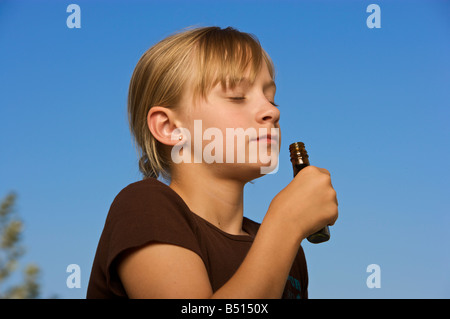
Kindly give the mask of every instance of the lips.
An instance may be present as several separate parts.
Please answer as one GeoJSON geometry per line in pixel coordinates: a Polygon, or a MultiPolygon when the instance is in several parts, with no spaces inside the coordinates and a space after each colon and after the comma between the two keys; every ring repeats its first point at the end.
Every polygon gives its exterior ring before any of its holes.
{"type": "Polygon", "coordinates": [[[262,135],[256,138],[256,141],[259,142],[276,143],[278,143],[278,137],[277,135],[265,134],[267,135],[262,135]]]}

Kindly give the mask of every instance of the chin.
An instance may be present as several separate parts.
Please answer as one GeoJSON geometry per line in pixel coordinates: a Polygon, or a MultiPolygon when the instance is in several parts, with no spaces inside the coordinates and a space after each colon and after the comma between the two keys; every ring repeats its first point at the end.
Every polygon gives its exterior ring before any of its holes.
{"type": "Polygon", "coordinates": [[[278,159],[270,164],[258,163],[231,164],[228,168],[226,173],[228,178],[232,178],[246,183],[266,175],[271,174],[275,174],[278,170],[278,159]]]}

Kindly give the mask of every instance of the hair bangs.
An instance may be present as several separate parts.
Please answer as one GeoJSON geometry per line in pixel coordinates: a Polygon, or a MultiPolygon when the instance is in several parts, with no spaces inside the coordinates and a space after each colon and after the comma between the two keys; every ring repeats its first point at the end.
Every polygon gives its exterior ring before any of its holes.
{"type": "Polygon", "coordinates": [[[194,86],[194,97],[201,97],[205,98],[211,89],[220,83],[223,89],[232,89],[244,79],[253,83],[262,66],[263,61],[268,66],[270,76],[274,79],[274,67],[270,58],[261,46],[257,38],[249,33],[240,32],[230,27],[225,29],[215,28],[209,29],[209,32],[200,37],[196,47],[197,62],[198,66],[197,71],[197,80],[194,86]]]}

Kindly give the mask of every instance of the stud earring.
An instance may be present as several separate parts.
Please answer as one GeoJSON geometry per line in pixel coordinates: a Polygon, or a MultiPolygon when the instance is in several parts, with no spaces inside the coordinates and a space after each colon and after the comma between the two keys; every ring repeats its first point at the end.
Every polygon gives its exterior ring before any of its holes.
{"type": "Polygon", "coordinates": [[[184,138],[182,136],[181,134],[178,138],[180,141],[184,138]]]}

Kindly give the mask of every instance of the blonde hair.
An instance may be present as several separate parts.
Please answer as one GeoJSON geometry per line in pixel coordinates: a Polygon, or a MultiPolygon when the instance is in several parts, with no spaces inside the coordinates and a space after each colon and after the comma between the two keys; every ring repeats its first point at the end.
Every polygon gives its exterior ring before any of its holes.
{"type": "Polygon", "coordinates": [[[216,27],[204,27],[186,30],[172,35],[157,43],[144,53],[138,62],[132,75],[129,87],[128,104],[128,113],[130,129],[135,139],[139,158],[139,168],[145,178],[152,177],[156,178],[161,175],[166,178],[170,178],[170,157],[163,144],[153,137],[147,125],[147,115],[152,106],[161,106],[173,109],[177,107],[187,85],[192,85],[194,97],[206,97],[210,90],[219,83],[224,87],[233,87],[249,72],[248,80],[252,83],[259,71],[263,61],[267,64],[271,77],[274,78],[274,68],[271,59],[262,48],[257,38],[250,34],[242,32],[230,27],[223,29],[216,27]]]}

